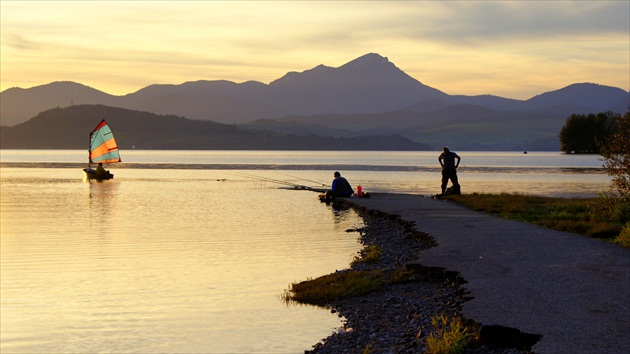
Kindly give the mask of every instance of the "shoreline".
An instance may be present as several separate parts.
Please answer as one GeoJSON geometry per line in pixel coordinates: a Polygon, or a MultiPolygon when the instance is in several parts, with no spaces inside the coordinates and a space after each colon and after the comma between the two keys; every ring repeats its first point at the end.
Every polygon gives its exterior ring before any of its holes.
{"type": "MultiPolygon", "coordinates": [[[[622,286],[630,281],[630,249],[597,239],[482,213],[448,201],[415,194],[370,193],[370,198],[352,198],[343,201],[347,206],[379,215],[387,215],[401,221],[389,225],[382,233],[382,240],[396,237],[390,230],[419,230],[429,235],[439,246],[412,252],[415,259],[405,264],[419,273],[410,283],[426,285],[415,281],[436,275],[438,280],[461,278],[465,281],[455,285],[461,290],[452,305],[463,318],[481,326],[471,328],[471,332],[479,332],[480,345],[491,345],[498,348],[480,350],[473,346],[466,349],[465,353],[486,353],[525,352],[548,353],[611,353],[630,352],[630,319],[630,287],[622,286]]],[[[404,298],[394,297],[388,305],[384,297],[375,299],[382,308],[366,307],[362,309],[379,313],[376,319],[393,314],[394,318],[414,315],[403,311],[393,312],[392,307],[405,308],[404,298]]],[[[370,353],[412,353],[410,349],[382,349],[372,345],[370,353]]],[[[342,353],[363,352],[371,342],[363,342],[366,347],[350,350],[342,343],[342,353]]],[[[361,309],[362,301],[355,298],[349,309],[361,309]]],[[[384,284],[395,284],[399,278],[382,279],[384,284]]],[[[398,247],[398,255],[408,255],[409,249],[398,247]]],[[[379,338],[391,332],[373,333],[372,338],[379,338]]],[[[369,218],[366,224],[366,235],[371,234],[369,218]]],[[[357,328],[369,328],[370,323],[361,324],[357,328]]],[[[395,250],[398,245],[394,241],[390,246],[395,250]]]]}
{"type": "MultiPolygon", "coordinates": [[[[328,305],[332,312],[345,320],[340,328],[305,352],[311,354],[344,353],[421,353],[427,349],[426,338],[434,330],[431,321],[431,317],[443,315],[449,318],[462,318],[467,325],[474,327],[478,330],[480,326],[470,319],[465,319],[462,313],[463,303],[468,300],[466,291],[459,286],[466,281],[456,272],[451,272],[438,268],[425,268],[418,264],[422,252],[436,246],[435,240],[429,235],[416,229],[414,223],[403,220],[398,216],[378,211],[368,210],[349,201],[337,200],[330,205],[334,208],[352,208],[364,219],[365,226],[359,230],[350,230],[360,232],[360,242],[364,245],[377,245],[384,254],[377,263],[357,263],[342,271],[355,270],[379,270],[389,271],[402,268],[412,270],[415,274],[413,280],[400,284],[388,285],[382,290],[365,295],[333,301],[328,305]]],[[[530,352],[531,344],[518,346],[513,343],[503,343],[503,346],[476,341],[465,349],[463,353],[522,354],[530,352]]]]}

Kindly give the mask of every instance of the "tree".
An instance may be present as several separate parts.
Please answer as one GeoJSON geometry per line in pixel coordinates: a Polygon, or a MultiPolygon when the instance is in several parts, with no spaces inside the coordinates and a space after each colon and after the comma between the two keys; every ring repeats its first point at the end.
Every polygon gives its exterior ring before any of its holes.
{"type": "Polygon", "coordinates": [[[630,110],[625,115],[616,117],[612,125],[612,133],[607,142],[603,145],[601,154],[604,158],[605,163],[604,165],[607,169],[610,176],[612,176],[612,183],[614,187],[621,196],[630,197],[630,110]]]}
{"type": "Polygon", "coordinates": [[[586,115],[576,114],[571,115],[566,121],[560,132],[560,137],[561,151],[568,153],[590,154],[599,153],[604,144],[607,142],[612,132],[611,128],[616,117],[610,111],[605,113],[591,114],[586,115]]]}

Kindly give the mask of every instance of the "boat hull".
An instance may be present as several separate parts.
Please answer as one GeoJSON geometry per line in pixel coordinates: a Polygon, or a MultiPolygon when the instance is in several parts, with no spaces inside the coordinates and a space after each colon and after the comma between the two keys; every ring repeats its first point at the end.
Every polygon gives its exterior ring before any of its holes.
{"type": "Polygon", "coordinates": [[[87,179],[100,181],[105,180],[113,179],[114,175],[108,171],[106,175],[97,175],[95,170],[90,168],[85,168],[87,169],[83,169],[87,179]]]}

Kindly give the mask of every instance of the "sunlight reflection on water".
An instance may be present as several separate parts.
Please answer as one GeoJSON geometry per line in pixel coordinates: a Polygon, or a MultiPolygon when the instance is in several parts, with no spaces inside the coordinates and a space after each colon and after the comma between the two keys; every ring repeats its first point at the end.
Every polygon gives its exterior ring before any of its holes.
{"type": "Polygon", "coordinates": [[[285,190],[248,181],[219,181],[215,171],[160,170],[145,179],[143,171],[129,170],[128,178],[100,183],[87,183],[76,177],[77,170],[55,169],[21,169],[3,168],[2,173],[2,197],[1,208],[2,352],[302,352],[341,325],[339,319],[328,311],[306,306],[285,306],[279,298],[289,283],[346,268],[359,247],[356,234],[349,234],[344,230],[362,226],[362,222],[352,210],[336,212],[317,201],[314,192],[285,190]]]}

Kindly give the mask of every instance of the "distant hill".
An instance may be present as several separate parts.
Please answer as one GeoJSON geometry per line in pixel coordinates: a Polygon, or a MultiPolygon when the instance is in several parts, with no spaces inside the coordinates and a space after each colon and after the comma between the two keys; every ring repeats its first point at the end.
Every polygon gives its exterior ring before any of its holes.
{"type": "Polygon", "coordinates": [[[591,112],[597,111],[598,112],[612,111],[620,113],[626,112],[630,107],[630,95],[626,92],[617,88],[594,84],[572,84],[560,90],[544,93],[525,101],[525,109],[542,109],[549,107],[565,105],[569,105],[578,107],[591,108],[591,112]]]}
{"type": "Polygon", "coordinates": [[[346,138],[323,137],[312,134],[305,136],[246,130],[235,126],[212,122],[195,120],[169,115],[158,115],[150,113],[100,105],[78,105],[65,108],[56,108],[45,111],[28,121],[12,127],[1,127],[0,132],[0,148],[7,149],[87,149],[88,135],[100,120],[105,118],[114,131],[118,143],[121,149],[146,149],[261,150],[429,150],[430,146],[398,136],[369,136],[346,138]]]}
{"type": "Polygon", "coordinates": [[[434,146],[449,145],[461,150],[522,150],[559,151],[559,133],[567,118],[572,114],[585,114],[591,112],[582,106],[566,105],[548,106],[544,108],[520,111],[503,111],[470,104],[457,104],[449,105],[435,100],[432,104],[434,110],[416,112],[413,105],[409,110],[374,114],[290,116],[272,120],[259,120],[241,126],[248,128],[297,134],[303,134],[310,131],[323,135],[346,137],[373,134],[396,134],[434,146]]]}
{"type": "Polygon", "coordinates": [[[316,131],[323,135],[340,136],[352,136],[368,134],[396,134],[434,146],[447,145],[455,146],[460,150],[526,150],[559,151],[559,133],[567,118],[573,114],[584,114],[610,111],[620,113],[626,112],[630,106],[630,95],[621,89],[593,84],[574,84],[559,90],[536,96],[526,101],[511,100],[493,96],[462,96],[432,97],[398,111],[367,114],[352,114],[294,115],[271,120],[258,120],[244,125],[253,129],[268,130],[299,134],[307,130],[316,131]]]}
{"type": "Polygon", "coordinates": [[[0,126],[12,126],[26,121],[32,118],[39,113],[52,108],[84,104],[91,104],[114,105],[117,97],[78,83],[70,82],[57,82],[27,89],[17,88],[11,88],[0,93],[0,126]]]}
{"type": "Polygon", "coordinates": [[[365,134],[398,134],[418,142],[429,142],[438,146],[448,142],[459,148],[484,146],[490,149],[510,149],[535,143],[548,149],[556,149],[558,144],[552,143],[564,121],[572,114],[598,113],[607,111],[625,113],[630,105],[630,94],[622,89],[590,83],[576,83],[554,91],[542,93],[527,100],[519,100],[489,95],[468,96],[451,95],[425,85],[405,73],[380,54],[370,53],[355,59],[337,68],[320,65],[302,72],[291,72],[268,84],[253,81],[238,83],[223,80],[189,82],[177,85],[153,85],[123,96],[114,96],[77,83],[57,82],[27,89],[11,88],[0,93],[0,126],[12,126],[25,122],[46,109],[83,104],[96,104],[226,124],[237,124],[245,128],[306,135],[314,133],[336,137],[354,137],[365,134]]]}

